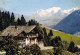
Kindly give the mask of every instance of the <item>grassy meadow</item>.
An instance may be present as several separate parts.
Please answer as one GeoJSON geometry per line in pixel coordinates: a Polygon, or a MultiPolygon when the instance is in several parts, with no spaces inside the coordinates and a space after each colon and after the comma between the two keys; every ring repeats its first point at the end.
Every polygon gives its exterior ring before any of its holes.
{"type": "MultiPolygon", "coordinates": [[[[60,36],[62,40],[63,41],[67,41],[69,44],[72,40],[75,44],[76,45],[80,45],[80,37],[79,37],[69,34],[59,31],[52,29],[53,33],[53,36],[50,37],[53,38],[57,36],[60,36]]],[[[45,27],[48,35],[48,32],[49,34],[50,29],[46,27],[45,27]]],[[[43,25],[42,27],[44,27],[43,25]]]]}

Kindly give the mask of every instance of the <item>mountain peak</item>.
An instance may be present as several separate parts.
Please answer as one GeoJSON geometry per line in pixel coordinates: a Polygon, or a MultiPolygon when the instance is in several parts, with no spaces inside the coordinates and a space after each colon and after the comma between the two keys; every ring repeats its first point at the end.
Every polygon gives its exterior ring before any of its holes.
{"type": "Polygon", "coordinates": [[[62,20],[54,27],[54,29],[61,30],[65,32],[70,34],[74,34],[78,32],[80,32],[80,10],[77,10],[73,12],[62,20]]]}

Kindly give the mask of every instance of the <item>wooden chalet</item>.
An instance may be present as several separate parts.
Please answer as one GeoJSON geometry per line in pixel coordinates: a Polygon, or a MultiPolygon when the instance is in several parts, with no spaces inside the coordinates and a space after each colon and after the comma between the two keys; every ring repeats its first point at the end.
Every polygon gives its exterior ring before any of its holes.
{"type": "Polygon", "coordinates": [[[3,31],[0,36],[4,37],[4,38],[8,36],[14,36],[16,41],[21,44],[22,47],[26,45],[37,44],[38,43],[37,39],[38,37],[38,33],[36,33],[34,29],[36,28],[36,25],[32,25],[34,26],[10,26],[3,30],[3,31]]]}

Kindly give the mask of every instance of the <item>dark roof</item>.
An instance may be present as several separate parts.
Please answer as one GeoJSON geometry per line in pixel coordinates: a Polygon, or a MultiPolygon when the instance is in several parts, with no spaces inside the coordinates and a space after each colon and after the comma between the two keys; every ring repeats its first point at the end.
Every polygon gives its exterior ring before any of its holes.
{"type": "Polygon", "coordinates": [[[16,36],[22,32],[23,31],[27,33],[28,33],[36,27],[36,25],[32,25],[34,26],[10,26],[3,30],[3,31],[0,36],[16,36]]]}

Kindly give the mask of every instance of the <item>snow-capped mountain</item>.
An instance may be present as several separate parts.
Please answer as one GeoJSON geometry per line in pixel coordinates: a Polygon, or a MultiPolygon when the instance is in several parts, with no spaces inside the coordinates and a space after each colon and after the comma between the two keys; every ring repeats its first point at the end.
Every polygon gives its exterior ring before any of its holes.
{"type": "Polygon", "coordinates": [[[55,25],[59,22],[65,17],[69,15],[69,14],[75,10],[79,9],[78,8],[74,8],[66,10],[61,9],[63,8],[57,7],[53,7],[45,10],[42,9],[32,13],[26,17],[29,19],[34,19],[38,21],[40,23],[44,25],[49,27],[50,26],[55,25]]]}
{"type": "Polygon", "coordinates": [[[80,10],[77,10],[73,12],[72,13],[62,20],[55,26],[54,25],[54,29],[61,30],[64,32],[71,34],[79,35],[80,31],[80,10]]]}

